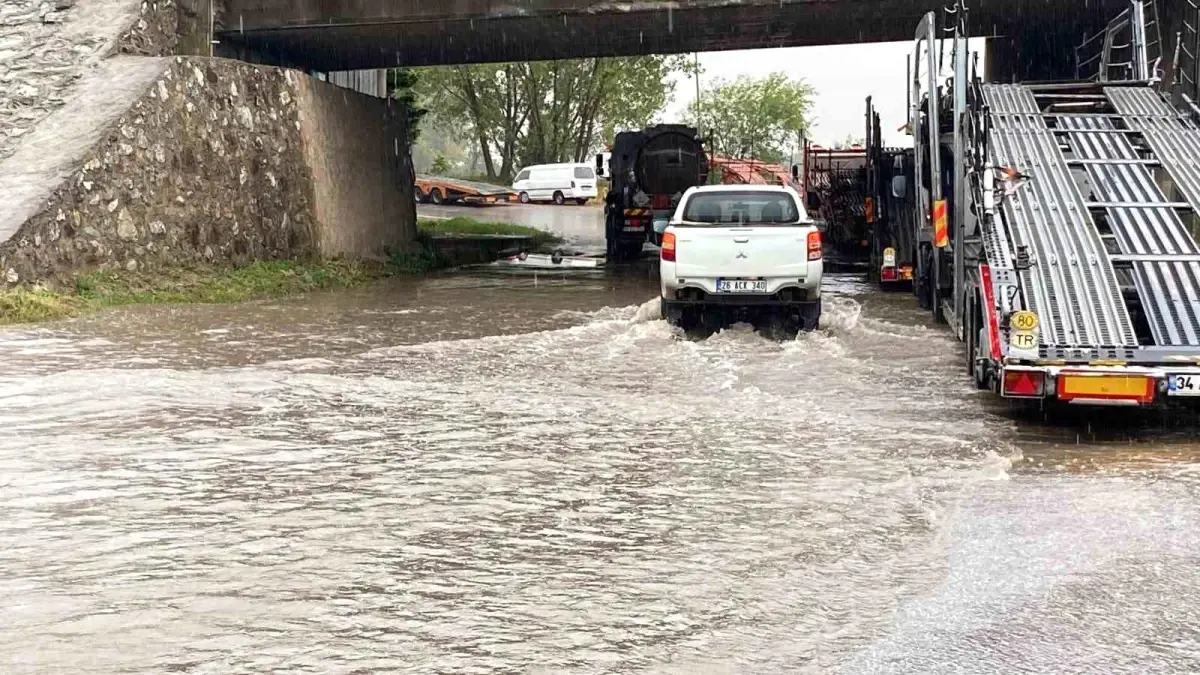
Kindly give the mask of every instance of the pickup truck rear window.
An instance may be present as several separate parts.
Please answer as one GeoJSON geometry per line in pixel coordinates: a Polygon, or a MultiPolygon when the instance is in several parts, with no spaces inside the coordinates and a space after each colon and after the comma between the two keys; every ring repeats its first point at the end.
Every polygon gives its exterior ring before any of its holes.
{"type": "Polygon", "coordinates": [[[747,225],[760,224],[795,224],[801,221],[801,214],[795,201],[789,194],[777,192],[738,191],[734,192],[721,192],[699,193],[689,198],[682,215],[684,221],[690,223],[747,225]]]}

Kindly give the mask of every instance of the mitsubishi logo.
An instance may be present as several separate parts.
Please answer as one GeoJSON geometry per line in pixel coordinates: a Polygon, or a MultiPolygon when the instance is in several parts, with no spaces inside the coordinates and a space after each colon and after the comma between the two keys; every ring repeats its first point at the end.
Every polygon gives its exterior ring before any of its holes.
{"type": "Polygon", "coordinates": [[[738,259],[746,259],[747,257],[744,251],[739,251],[736,257],[738,259]]]}

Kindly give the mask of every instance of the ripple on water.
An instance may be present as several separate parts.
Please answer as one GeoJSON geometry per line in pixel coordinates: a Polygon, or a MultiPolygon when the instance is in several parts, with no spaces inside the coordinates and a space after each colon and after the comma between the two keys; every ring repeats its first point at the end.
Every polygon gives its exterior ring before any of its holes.
{"type": "MultiPolygon", "coordinates": [[[[14,672],[266,672],[721,672],[790,673],[830,669],[922,628],[920,623],[896,623],[939,594],[947,578],[994,580],[997,572],[979,564],[989,549],[969,551],[972,570],[956,570],[956,535],[980,499],[1009,500],[1011,462],[1020,458],[1002,424],[982,414],[946,335],[865,315],[858,297],[829,295],[823,329],[777,344],[739,326],[702,341],[689,340],[657,318],[657,301],[564,317],[556,306],[534,320],[534,330],[441,338],[207,368],[170,367],[170,336],[157,337],[152,350],[161,365],[136,369],[112,365],[102,344],[70,347],[94,369],[0,373],[0,478],[0,615],[0,647],[14,672]]],[[[231,328],[238,341],[271,350],[277,335],[231,328]]],[[[993,606],[984,598],[959,609],[974,622],[993,606]]]]}

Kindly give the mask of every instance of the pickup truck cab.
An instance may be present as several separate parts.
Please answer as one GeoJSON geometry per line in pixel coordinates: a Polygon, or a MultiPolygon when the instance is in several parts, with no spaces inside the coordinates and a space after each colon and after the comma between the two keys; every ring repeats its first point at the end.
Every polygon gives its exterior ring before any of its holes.
{"type": "Polygon", "coordinates": [[[820,319],[823,266],[821,233],[808,215],[799,194],[791,187],[766,185],[715,185],[692,187],[684,193],[662,236],[660,270],[662,315],[671,323],[689,329],[700,324],[716,330],[738,321],[748,321],[759,327],[769,323],[791,332],[817,329],[820,319]]]}

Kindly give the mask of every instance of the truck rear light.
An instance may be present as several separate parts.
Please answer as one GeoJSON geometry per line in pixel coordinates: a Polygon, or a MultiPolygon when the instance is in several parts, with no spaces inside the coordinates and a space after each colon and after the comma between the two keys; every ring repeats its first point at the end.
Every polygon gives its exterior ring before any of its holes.
{"type": "Polygon", "coordinates": [[[571,184],[571,189],[573,190],[577,188],[577,185],[575,181],[572,181],[571,184]]]}
{"type": "Polygon", "coordinates": [[[1005,370],[1002,394],[1006,396],[1034,398],[1044,397],[1045,385],[1045,375],[1042,371],[1005,370]]]}
{"type": "Polygon", "coordinates": [[[880,275],[881,281],[888,282],[892,282],[897,280],[899,275],[896,268],[891,266],[886,266],[881,268],[881,272],[880,275]]]}
{"type": "Polygon", "coordinates": [[[661,260],[673,262],[676,260],[676,235],[670,231],[663,234],[661,245],[661,260]]]}
{"type": "Polygon", "coordinates": [[[813,231],[807,234],[807,260],[818,260],[822,258],[822,244],[821,233],[818,231],[813,231]]]}

